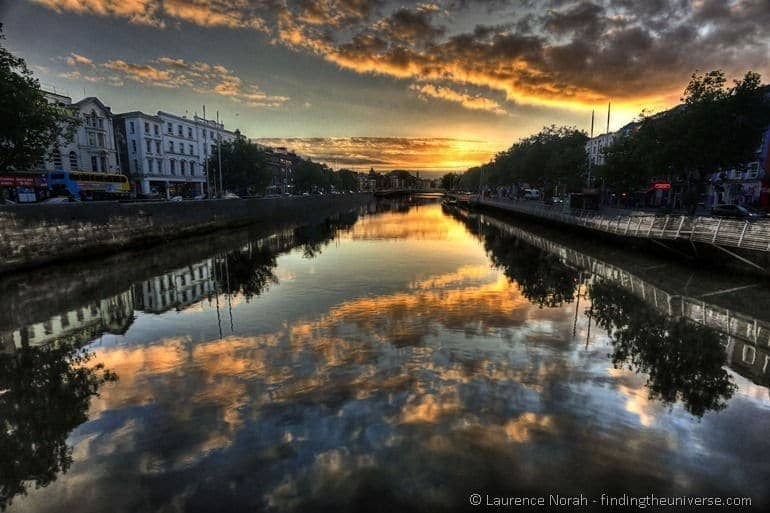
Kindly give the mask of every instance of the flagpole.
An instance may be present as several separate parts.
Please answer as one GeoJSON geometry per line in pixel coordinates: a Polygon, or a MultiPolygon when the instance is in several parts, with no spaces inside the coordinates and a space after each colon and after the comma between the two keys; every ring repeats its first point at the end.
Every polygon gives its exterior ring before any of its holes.
{"type": "MultiPolygon", "coordinates": [[[[587,187],[590,188],[591,186],[591,173],[592,159],[591,152],[589,152],[588,159],[587,187]]],[[[592,110],[591,127],[590,135],[590,139],[593,139],[594,135],[595,110],[592,110]]]]}
{"type": "Polygon", "coordinates": [[[206,178],[206,184],[207,188],[206,195],[207,198],[211,198],[211,186],[209,177],[208,166],[208,144],[206,140],[207,129],[206,116],[206,108],[203,104],[203,122],[204,156],[204,162],[206,178]]]}
{"type": "Polygon", "coordinates": [[[221,159],[221,135],[220,128],[219,113],[217,109],[217,144],[218,160],[219,182],[219,197],[222,198],[224,193],[223,186],[222,176],[221,159]]]}

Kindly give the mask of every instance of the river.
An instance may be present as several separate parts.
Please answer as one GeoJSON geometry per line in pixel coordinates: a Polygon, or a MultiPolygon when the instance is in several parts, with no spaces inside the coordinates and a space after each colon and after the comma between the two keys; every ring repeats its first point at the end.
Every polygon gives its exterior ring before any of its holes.
{"type": "Polygon", "coordinates": [[[239,230],[149,250],[6,277],[0,289],[0,421],[0,505],[11,512],[258,511],[457,511],[472,509],[473,493],[486,500],[584,495],[591,510],[613,497],[748,497],[756,507],[770,502],[770,287],[754,279],[679,266],[662,257],[591,243],[531,224],[446,208],[430,198],[383,201],[306,226],[271,231],[239,230]]]}

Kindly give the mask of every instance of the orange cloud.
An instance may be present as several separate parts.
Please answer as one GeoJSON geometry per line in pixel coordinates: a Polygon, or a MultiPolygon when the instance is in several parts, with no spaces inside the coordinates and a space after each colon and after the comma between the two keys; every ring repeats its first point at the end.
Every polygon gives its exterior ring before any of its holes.
{"type": "Polygon", "coordinates": [[[291,148],[301,154],[336,168],[345,167],[367,171],[372,167],[379,170],[404,169],[436,173],[451,170],[464,170],[481,162],[489,160],[502,145],[496,141],[446,138],[398,138],[376,137],[353,137],[351,138],[260,138],[254,140],[270,146],[281,146],[291,148]]]}
{"type": "Polygon", "coordinates": [[[486,111],[501,115],[508,114],[497,101],[481,96],[472,96],[464,93],[460,93],[450,88],[446,87],[437,86],[433,84],[414,84],[409,88],[418,92],[425,97],[436,98],[460,104],[464,107],[469,109],[486,111]]]}
{"type": "Polygon", "coordinates": [[[74,69],[58,75],[63,78],[73,80],[83,80],[92,82],[105,81],[112,85],[122,85],[123,80],[128,80],[157,87],[170,88],[188,87],[199,93],[223,96],[237,103],[241,103],[251,107],[262,107],[277,108],[291,99],[287,96],[266,94],[255,84],[247,83],[227,68],[221,65],[202,62],[187,62],[183,59],[165,56],[156,59],[148,63],[130,63],[120,59],[108,61],[97,66],[91,58],[73,53],[63,60],[74,69]],[[108,70],[118,75],[104,76],[99,70],[108,70]],[[86,68],[89,74],[82,72],[86,68]]]}

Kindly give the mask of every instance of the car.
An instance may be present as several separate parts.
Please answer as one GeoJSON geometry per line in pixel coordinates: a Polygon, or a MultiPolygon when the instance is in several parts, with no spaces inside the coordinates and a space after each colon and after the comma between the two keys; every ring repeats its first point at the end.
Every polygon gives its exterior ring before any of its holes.
{"type": "Polygon", "coordinates": [[[524,191],[523,198],[529,200],[537,200],[541,198],[540,190],[536,189],[525,189],[524,191]]]}
{"type": "Polygon", "coordinates": [[[169,197],[169,201],[176,202],[181,202],[183,201],[183,197],[178,195],[170,198],[169,197]]]}
{"type": "Polygon", "coordinates": [[[202,200],[207,199],[207,198],[206,194],[201,194],[193,197],[194,200],[202,200]]]}
{"type": "Polygon", "coordinates": [[[57,204],[68,203],[73,201],[75,201],[70,198],[65,196],[55,196],[42,201],[42,203],[51,204],[57,204]]]}
{"type": "Polygon", "coordinates": [[[239,199],[241,198],[237,195],[233,193],[229,192],[225,192],[222,197],[222,199],[239,199]]]}
{"type": "Polygon", "coordinates": [[[717,217],[728,218],[747,219],[752,220],[766,218],[768,214],[749,207],[745,207],[741,205],[727,204],[720,204],[713,207],[711,212],[713,216],[717,217]]]}

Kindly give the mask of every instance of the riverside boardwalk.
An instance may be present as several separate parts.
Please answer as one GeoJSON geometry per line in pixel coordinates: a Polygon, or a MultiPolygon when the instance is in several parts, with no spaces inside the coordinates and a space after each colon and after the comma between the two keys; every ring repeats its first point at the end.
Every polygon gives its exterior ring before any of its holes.
{"type": "Polygon", "coordinates": [[[535,201],[503,199],[475,198],[475,203],[480,206],[522,214],[563,224],[577,226],[587,229],[611,234],[622,237],[638,239],[646,239],[659,244],[667,242],[682,241],[712,246],[757,269],[768,272],[767,267],[756,263],[754,256],[759,256],[764,263],[770,254],[770,221],[766,220],[751,221],[700,216],[674,215],[658,215],[646,213],[632,212],[628,214],[610,215],[599,212],[569,208],[565,205],[549,206],[535,201]],[[740,254],[734,250],[741,250],[740,254]]]}

